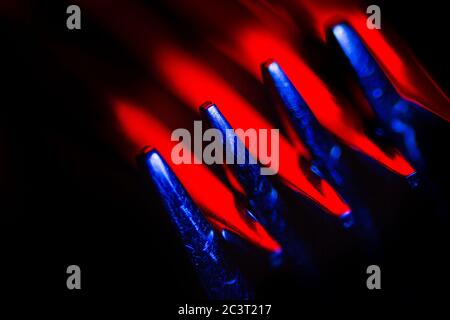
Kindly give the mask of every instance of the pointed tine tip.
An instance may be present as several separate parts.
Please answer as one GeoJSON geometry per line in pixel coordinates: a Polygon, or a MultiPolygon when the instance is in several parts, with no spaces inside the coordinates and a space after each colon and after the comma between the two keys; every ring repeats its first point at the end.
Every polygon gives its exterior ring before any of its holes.
{"type": "Polygon", "coordinates": [[[301,109],[310,112],[309,108],[301,95],[277,61],[271,59],[262,64],[262,68],[263,80],[273,99],[275,100],[277,104],[281,104],[282,108],[286,109],[290,111],[301,109]]]}
{"type": "Polygon", "coordinates": [[[161,156],[156,149],[152,148],[143,149],[141,154],[145,163],[146,166],[149,171],[154,174],[156,170],[157,171],[161,171],[160,170],[161,167],[165,167],[165,165],[164,161],[161,156]]]}
{"type": "Polygon", "coordinates": [[[211,127],[214,128],[221,130],[219,131],[224,131],[231,128],[230,124],[228,122],[217,106],[218,105],[212,104],[214,103],[206,102],[208,103],[204,103],[201,107],[200,106],[202,115],[205,117],[211,127]]]}
{"type": "Polygon", "coordinates": [[[283,95],[284,92],[288,92],[297,91],[285,72],[277,61],[272,58],[261,65],[261,69],[264,83],[272,94],[279,95],[283,95]]]}
{"type": "Polygon", "coordinates": [[[332,28],[331,28],[333,33],[337,38],[341,37],[344,33],[350,29],[350,28],[347,23],[343,22],[341,22],[332,26],[332,28]]]}
{"type": "Polygon", "coordinates": [[[331,33],[335,40],[342,49],[347,57],[352,60],[353,55],[355,50],[362,50],[366,49],[360,47],[364,47],[362,40],[353,28],[345,22],[342,22],[335,25],[331,28],[331,33]]]}
{"type": "Polygon", "coordinates": [[[209,101],[205,101],[199,108],[201,116],[211,125],[214,126],[214,122],[218,118],[222,117],[220,113],[220,112],[215,104],[209,101]]]}
{"type": "Polygon", "coordinates": [[[138,160],[138,164],[143,171],[145,171],[153,182],[160,193],[169,192],[179,194],[181,188],[180,183],[164,159],[157,150],[156,148],[151,147],[147,146],[142,149],[137,158],[138,160]]]}
{"type": "Polygon", "coordinates": [[[371,54],[366,47],[365,43],[360,36],[351,26],[344,22],[334,25],[331,30],[334,39],[337,43],[359,76],[367,76],[372,74],[374,68],[367,67],[367,64],[375,64],[374,59],[371,54]]]}
{"type": "Polygon", "coordinates": [[[145,170],[150,177],[157,191],[161,196],[164,203],[168,206],[168,210],[171,215],[179,215],[179,205],[183,204],[184,207],[189,209],[182,212],[181,216],[189,215],[194,218],[187,222],[184,221],[185,224],[197,224],[201,222],[194,220],[199,219],[199,215],[195,215],[196,205],[193,203],[183,185],[164,159],[155,148],[145,148],[141,154],[143,158],[142,161],[145,170]]]}
{"type": "Polygon", "coordinates": [[[194,244],[194,239],[186,239],[187,230],[195,230],[194,234],[206,234],[212,230],[204,218],[179,179],[156,149],[153,148],[142,154],[142,165],[143,169],[148,176],[155,190],[159,195],[168,213],[175,224],[184,242],[188,241],[194,244]]]}
{"type": "Polygon", "coordinates": [[[138,154],[137,157],[140,162],[144,162],[144,163],[147,167],[152,164],[149,160],[150,158],[154,158],[153,162],[155,162],[158,158],[160,163],[161,162],[163,161],[161,156],[158,152],[157,149],[151,146],[144,146],[138,154]]]}
{"type": "Polygon", "coordinates": [[[276,60],[272,58],[271,58],[269,59],[268,59],[261,64],[261,68],[263,71],[263,72],[268,69],[269,69],[269,67],[273,64],[278,64],[276,60]]]}
{"type": "Polygon", "coordinates": [[[150,153],[155,151],[157,150],[153,147],[148,145],[142,148],[138,154],[138,156],[142,156],[150,153]]]}
{"type": "Polygon", "coordinates": [[[267,85],[267,81],[274,81],[274,77],[276,79],[277,75],[284,72],[283,71],[278,62],[274,59],[268,59],[268,60],[262,63],[261,66],[261,70],[263,78],[263,80],[267,85]]]}
{"type": "Polygon", "coordinates": [[[136,155],[136,161],[140,169],[144,169],[147,170],[147,165],[146,163],[148,158],[153,152],[157,152],[155,148],[151,146],[144,146],[136,155]]]}
{"type": "Polygon", "coordinates": [[[200,105],[199,110],[202,112],[204,112],[211,107],[215,106],[215,104],[213,102],[209,101],[205,101],[204,103],[200,105]]]}

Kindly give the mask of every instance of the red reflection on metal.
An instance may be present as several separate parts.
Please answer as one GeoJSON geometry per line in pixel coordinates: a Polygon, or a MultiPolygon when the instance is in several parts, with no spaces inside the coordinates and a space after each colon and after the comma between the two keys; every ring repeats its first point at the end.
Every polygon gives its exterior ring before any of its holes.
{"type": "MultiPolygon", "coordinates": [[[[256,111],[254,107],[251,105],[222,79],[216,75],[214,71],[185,52],[173,46],[160,51],[156,60],[162,77],[166,84],[188,105],[198,111],[198,106],[206,100],[212,101],[218,105],[221,111],[233,127],[245,130],[252,128],[257,130],[262,129],[272,129],[272,125],[256,111]]],[[[302,193],[320,205],[327,211],[338,216],[350,211],[348,206],[331,186],[324,179],[319,179],[316,185],[299,166],[299,153],[280,135],[279,158],[279,175],[289,186],[302,193]]],[[[303,148],[300,155],[306,158],[310,158],[309,153],[303,148]]],[[[258,158],[258,154],[253,154],[254,158],[258,158]]]]}
{"type": "Polygon", "coordinates": [[[236,36],[237,42],[235,47],[221,48],[256,77],[260,78],[259,64],[274,56],[299,91],[321,124],[350,146],[368,155],[392,171],[405,177],[416,171],[398,151],[390,150],[389,154],[385,152],[379,147],[364,133],[361,121],[356,113],[352,109],[337,102],[335,98],[318,76],[306,65],[289,42],[274,34],[260,27],[249,27],[241,29],[236,36]]]}
{"type": "Polygon", "coordinates": [[[170,131],[154,117],[143,109],[127,101],[119,100],[113,100],[113,106],[120,126],[124,134],[137,149],[150,144],[157,149],[186,188],[193,199],[214,227],[219,230],[226,229],[233,232],[259,246],[270,251],[276,251],[280,249],[279,245],[265,230],[261,225],[236,208],[233,195],[218,178],[213,175],[204,165],[186,164],[175,165],[170,161],[172,147],[177,143],[171,141],[170,131]]]}
{"type": "Polygon", "coordinates": [[[329,4],[322,4],[318,2],[305,2],[316,23],[315,27],[318,31],[323,41],[325,41],[326,31],[331,25],[340,22],[345,21],[353,27],[363,40],[386,74],[403,98],[410,100],[424,108],[438,115],[444,119],[450,121],[450,107],[449,99],[439,86],[435,82],[422,65],[417,60],[412,52],[402,43],[400,39],[395,39],[395,44],[389,40],[382,30],[375,30],[368,29],[366,25],[367,17],[359,8],[354,8],[350,6],[345,7],[335,4],[331,9],[329,4]]]}

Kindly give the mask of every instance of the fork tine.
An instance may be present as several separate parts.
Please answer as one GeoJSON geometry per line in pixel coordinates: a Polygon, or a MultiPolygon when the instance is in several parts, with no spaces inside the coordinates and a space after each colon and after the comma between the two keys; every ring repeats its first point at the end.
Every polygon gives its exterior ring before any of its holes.
{"type": "Polygon", "coordinates": [[[268,89],[275,103],[279,105],[281,112],[285,112],[290,121],[294,128],[296,133],[308,148],[313,157],[313,165],[320,170],[327,180],[337,187],[340,193],[353,209],[340,217],[340,221],[345,228],[349,228],[356,229],[364,227],[364,238],[370,239],[371,243],[375,243],[376,235],[367,209],[358,198],[358,192],[352,184],[352,174],[341,154],[342,148],[334,137],[326,131],[318,121],[298,91],[289,79],[278,63],[275,60],[271,59],[261,65],[261,69],[264,83],[268,89]]]}
{"type": "Polygon", "coordinates": [[[338,187],[342,185],[343,179],[339,171],[341,148],[339,144],[320,124],[317,120],[307,104],[277,62],[271,59],[261,65],[261,70],[263,77],[264,84],[268,89],[274,101],[282,107],[281,111],[286,112],[297,134],[310,151],[314,158],[313,162],[314,170],[318,170],[328,180],[338,187]]]}
{"type": "MultiPolygon", "coordinates": [[[[285,219],[286,208],[284,203],[270,181],[266,176],[260,174],[260,165],[247,162],[243,164],[226,164],[230,169],[242,186],[246,194],[250,209],[250,213],[255,215],[256,218],[282,246],[282,251],[288,258],[293,263],[298,267],[303,268],[308,274],[313,275],[314,271],[308,256],[300,240],[292,231],[289,227],[285,219]]],[[[200,107],[203,115],[212,127],[219,130],[222,134],[224,144],[229,144],[229,147],[242,148],[244,151],[246,159],[250,159],[251,155],[242,142],[234,132],[231,126],[219,110],[216,105],[210,102],[207,102],[200,107]]]]}
{"type": "Polygon", "coordinates": [[[188,194],[178,179],[156,149],[147,149],[138,158],[139,163],[152,182],[164,205],[182,241],[193,266],[195,266],[196,270],[208,296],[213,299],[248,299],[251,295],[240,273],[232,270],[226,261],[217,235],[188,194]]]}
{"type": "Polygon", "coordinates": [[[332,27],[331,35],[338,44],[338,45],[349,62],[357,77],[365,95],[381,124],[382,128],[391,139],[394,140],[398,147],[407,157],[412,162],[418,167],[422,167],[423,163],[423,157],[422,152],[417,142],[416,131],[418,116],[423,116],[424,110],[420,108],[416,105],[402,98],[387,77],[375,59],[371,54],[359,36],[350,26],[345,23],[341,23],[332,27]]]}

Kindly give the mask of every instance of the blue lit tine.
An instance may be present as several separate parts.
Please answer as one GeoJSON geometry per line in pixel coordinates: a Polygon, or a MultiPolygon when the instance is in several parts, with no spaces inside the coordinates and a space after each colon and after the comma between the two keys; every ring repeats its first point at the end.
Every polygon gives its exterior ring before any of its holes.
{"type": "Polygon", "coordinates": [[[232,270],[226,261],[219,241],[219,237],[194,203],[178,179],[161,156],[154,148],[142,153],[138,159],[139,163],[149,177],[161,199],[183,243],[187,253],[201,281],[208,297],[212,299],[249,299],[252,295],[240,273],[232,270]]]}

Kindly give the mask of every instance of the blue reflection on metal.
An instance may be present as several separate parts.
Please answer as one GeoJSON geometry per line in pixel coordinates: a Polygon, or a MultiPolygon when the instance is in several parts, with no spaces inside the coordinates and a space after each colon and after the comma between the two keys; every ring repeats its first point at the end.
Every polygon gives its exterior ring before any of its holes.
{"type": "Polygon", "coordinates": [[[416,142],[416,134],[414,126],[415,118],[422,112],[418,106],[405,100],[399,95],[378,64],[355,31],[345,23],[341,23],[332,28],[332,33],[347,59],[348,59],[359,80],[361,86],[369,102],[385,130],[395,141],[398,147],[405,155],[409,160],[417,166],[421,166],[423,159],[420,149],[416,142]]]}
{"type": "MultiPolygon", "coordinates": [[[[232,154],[227,154],[226,156],[228,165],[237,179],[241,184],[249,198],[260,197],[266,197],[272,193],[276,193],[266,176],[260,175],[260,167],[255,159],[249,153],[240,139],[236,135],[234,131],[215,105],[213,104],[207,104],[202,107],[202,112],[206,117],[211,126],[216,129],[220,130],[226,150],[230,150],[232,154]],[[232,155],[233,159],[233,165],[229,160],[232,155]]],[[[273,201],[270,197],[266,200],[273,201]]]]}
{"type": "Polygon", "coordinates": [[[167,211],[176,228],[191,261],[196,270],[209,298],[216,299],[246,299],[252,297],[240,273],[232,270],[225,260],[217,235],[188,194],[180,182],[157,151],[154,149],[143,154],[139,159],[144,169],[149,176],[167,211]]]}
{"type": "Polygon", "coordinates": [[[345,228],[351,228],[354,224],[355,223],[353,215],[349,212],[344,214],[340,217],[342,224],[344,227],[345,228]]]}
{"type": "Polygon", "coordinates": [[[341,150],[337,142],[319,123],[301,96],[282,69],[277,62],[271,61],[262,65],[262,71],[264,82],[269,89],[275,101],[282,105],[292,123],[296,132],[313,156],[314,160],[311,169],[316,174],[328,180],[332,181],[335,186],[340,186],[343,179],[338,169],[341,150]]]}
{"type": "MultiPolygon", "coordinates": [[[[230,125],[220,112],[216,105],[212,104],[208,104],[202,107],[202,112],[205,117],[213,128],[218,129],[222,134],[224,147],[233,153],[234,163],[226,163],[240,183],[245,191],[248,199],[258,199],[258,202],[264,201],[269,206],[275,204],[278,197],[277,191],[273,188],[271,183],[266,176],[260,174],[260,167],[257,162],[248,151],[240,139],[239,139],[230,125]],[[245,161],[238,162],[236,158],[239,152],[240,153],[245,156],[245,161]]],[[[227,155],[228,160],[229,155],[227,155]]]]}
{"type": "Polygon", "coordinates": [[[416,188],[420,183],[420,179],[417,173],[418,172],[415,172],[407,176],[407,180],[410,185],[412,188],[416,188]]]}
{"type": "Polygon", "coordinates": [[[245,163],[237,164],[236,161],[232,164],[226,164],[230,169],[243,188],[246,194],[250,210],[248,211],[251,217],[259,221],[274,238],[280,243],[282,250],[273,261],[273,266],[280,264],[281,254],[294,264],[302,268],[307,272],[314,273],[313,268],[311,263],[300,240],[296,237],[294,233],[287,225],[284,215],[286,208],[278,193],[270,181],[267,176],[261,175],[259,163],[250,163],[251,156],[243,143],[236,135],[227,121],[216,106],[211,103],[205,103],[201,108],[202,113],[212,128],[218,129],[222,133],[223,143],[227,149],[236,152],[240,148],[245,154],[245,163]],[[235,149],[230,147],[235,145],[235,149]]]}
{"type": "Polygon", "coordinates": [[[291,82],[280,66],[276,61],[271,60],[261,65],[264,83],[268,88],[273,98],[287,114],[297,134],[312,154],[313,158],[310,170],[319,176],[324,178],[336,188],[353,210],[344,214],[339,218],[342,226],[347,229],[364,229],[364,232],[360,232],[364,237],[372,243],[376,243],[378,238],[369,212],[358,198],[358,191],[352,186],[352,174],[342,157],[342,150],[336,139],[330,134],[326,130],[318,121],[300,94],[291,82]]]}

